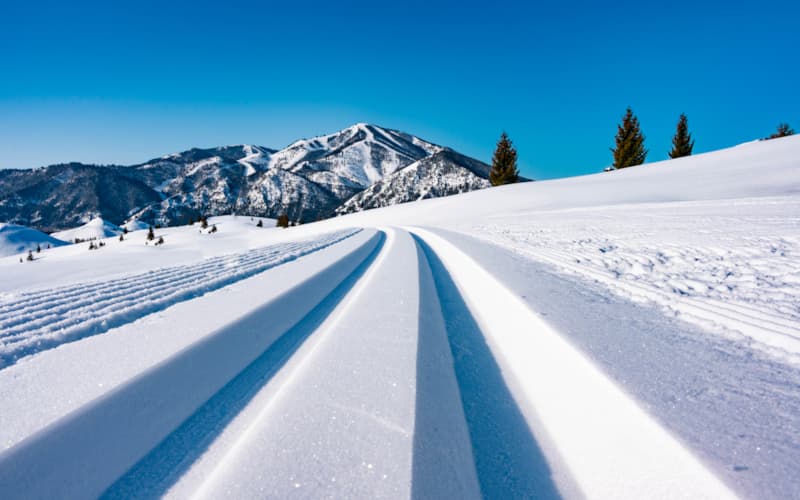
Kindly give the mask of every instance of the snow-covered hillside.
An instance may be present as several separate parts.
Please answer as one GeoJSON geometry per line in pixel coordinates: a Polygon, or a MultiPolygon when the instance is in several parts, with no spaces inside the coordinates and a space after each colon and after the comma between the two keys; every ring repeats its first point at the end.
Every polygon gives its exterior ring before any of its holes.
{"type": "MultiPolygon", "coordinates": [[[[0,259],[0,441],[0,490],[16,497],[141,497],[554,498],[794,498],[800,447],[800,137],[788,137],[604,174],[495,188],[364,211],[283,230],[241,216],[212,219],[218,232],[203,231],[196,225],[161,229],[164,245],[146,244],[145,231],[136,231],[95,251],[76,245],[49,250],[47,259],[21,263],[16,257],[0,259]]],[[[284,159],[288,174],[333,140],[322,138],[295,144],[295,155],[284,159]]],[[[407,168],[387,167],[371,195],[377,200],[401,180],[407,168]]]]}
{"type": "Polygon", "coordinates": [[[470,159],[451,150],[444,149],[395,171],[349,199],[336,210],[337,215],[351,213],[379,207],[384,207],[424,199],[442,197],[490,187],[488,179],[489,171],[488,165],[470,159]]]}
{"type": "Polygon", "coordinates": [[[75,242],[75,240],[84,240],[101,239],[116,236],[123,232],[121,228],[101,218],[97,217],[91,220],[82,226],[57,232],[51,234],[51,236],[65,242],[75,242]]]}
{"type": "Polygon", "coordinates": [[[34,229],[22,226],[12,224],[0,223],[0,257],[25,253],[30,250],[36,251],[37,247],[41,248],[54,247],[65,245],[67,243],[34,229]]]}

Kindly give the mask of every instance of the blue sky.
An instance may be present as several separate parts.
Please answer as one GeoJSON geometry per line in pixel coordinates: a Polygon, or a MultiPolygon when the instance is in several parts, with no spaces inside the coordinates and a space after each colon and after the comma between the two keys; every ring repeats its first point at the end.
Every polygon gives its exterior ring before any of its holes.
{"type": "Polygon", "coordinates": [[[639,116],[650,152],[648,161],[664,160],[679,113],[686,112],[700,153],[769,135],[781,121],[800,129],[799,66],[796,48],[800,8],[796,2],[665,2],[658,7],[645,2],[435,2],[187,2],[54,2],[3,0],[0,20],[0,167],[33,167],[64,161],[131,164],[185,148],[250,143],[279,148],[295,139],[330,132],[364,121],[409,132],[488,162],[500,132],[506,130],[518,148],[521,173],[540,179],[596,172],[609,164],[616,124],[629,104],[639,116]]]}

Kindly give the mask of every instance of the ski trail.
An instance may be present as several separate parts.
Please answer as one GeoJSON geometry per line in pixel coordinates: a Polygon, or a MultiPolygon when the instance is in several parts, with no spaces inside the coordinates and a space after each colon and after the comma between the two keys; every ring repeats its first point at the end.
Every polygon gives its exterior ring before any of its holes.
{"type": "Polygon", "coordinates": [[[431,286],[419,273],[409,272],[420,267],[415,243],[405,231],[389,230],[386,248],[364,277],[293,359],[275,388],[266,387],[206,456],[168,495],[174,497],[196,496],[201,498],[234,497],[378,498],[416,497],[421,498],[480,498],[471,452],[438,302],[421,303],[421,281],[431,286]]]}
{"type": "Polygon", "coordinates": [[[174,267],[133,275],[121,280],[113,280],[85,285],[63,287],[23,294],[18,299],[0,305],[0,369],[10,366],[23,357],[56,347],[64,343],[99,334],[147,315],[242,280],[271,268],[335,244],[353,235],[357,231],[350,230],[332,233],[311,241],[274,245],[239,254],[228,255],[194,264],[174,267]]]}
{"type": "Polygon", "coordinates": [[[0,491],[14,491],[27,498],[96,497],[192,415],[295,325],[302,320],[342,282],[355,272],[381,242],[381,235],[371,232],[362,237],[356,237],[342,243],[348,250],[342,257],[268,301],[250,314],[212,333],[101,397],[81,407],[0,454],[0,491]]]}
{"type": "Polygon", "coordinates": [[[444,265],[476,320],[502,372],[503,377],[538,441],[547,444],[545,450],[551,466],[572,477],[582,494],[592,498],[735,498],[734,494],[712,474],[688,451],[588,360],[555,332],[514,295],[456,247],[433,233],[414,227],[413,232],[444,265]]]}

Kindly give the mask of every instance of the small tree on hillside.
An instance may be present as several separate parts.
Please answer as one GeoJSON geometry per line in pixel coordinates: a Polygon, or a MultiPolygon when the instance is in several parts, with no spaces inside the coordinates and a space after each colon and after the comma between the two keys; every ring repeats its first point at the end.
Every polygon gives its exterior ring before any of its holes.
{"type": "Polygon", "coordinates": [[[648,152],[644,147],[645,136],[641,132],[638,118],[633,114],[632,109],[628,107],[621,123],[618,127],[618,131],[615,140],[615,148],[611,148],[614,160],[613,164],[614,168],[619,169],[642,164],[645,160],[648,152]]]}
{"type": "Polygon", "coordinates": [[[783,123],[778,125],[776,132],[771,135],[766,139],[772,139],[789,136],[795,134],[794,130],[790,127],[788,123],[783,123]]]}
{"type": "Polygon", "coordinates": [[[152,226],[150,226],[148,230],[147,239],[149,241],[151,241],[155,239],[154,231],[152,226]]]}
{"type": "Polygon", "coordinates": [[[672,149],[669,153],[669,158],[677,158],[691,155],[693,150],[694,142],[688,130],[688,120],[686,114],[681,114],[676,128],[676,132],[672,140],[672,149]]]}
{"type": "Polygon", "coordinates": [[[492,161],[492,167],[489,174],[490,183],[495,186],[519,182],[517,163],[517,153],[511,141],[504,131],[500,137],[495,150],[492,161]]]}
{"type": "Polygon", "coordinates": [[[285,214],[282,214],[278,217],[276,226],[278,227],[287,228],[289,227],[289,220],[288,215],[284,213],[285,214]]]}

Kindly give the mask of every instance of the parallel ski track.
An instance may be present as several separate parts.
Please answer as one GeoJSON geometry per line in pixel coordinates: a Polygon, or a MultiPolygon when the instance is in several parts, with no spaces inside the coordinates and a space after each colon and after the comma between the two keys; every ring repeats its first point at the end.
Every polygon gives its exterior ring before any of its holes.
{"type": "MultiPolygon", "coordinates": [[[[295,330],[315,321],[314,310],[341,287],[352,286],[353,279],[363,272],[383,244],[383,234],[374,232],[354,241],[347,252],[312,275],[294,284],[253,312],[195,342],[166,360],[143,371],[106,394],[76,409],[0,454],[0,491],[13,492],[24,498],[48,498],[59,497],[82,498],[97,497],[134,465],[142,456],[155,449],[174,430],[201,411],[205,403],[227,389],[228,383],[244,372],[262,355],[272,360],[290,357],[297,347],[295,330]],[[288,333],[289,342],[282,342],[288,333]],[[51,464],[42,470],[40,465],[51,464]]],[[[361,230],[336,233],[300,246],[306,253],[340,242],[361,230]]],[[[290,260],[298,256],[299,251],[283,259],[290,260]]],[[[280,246],[279,253],[285,254],[287,246],[280,246]]]]}

